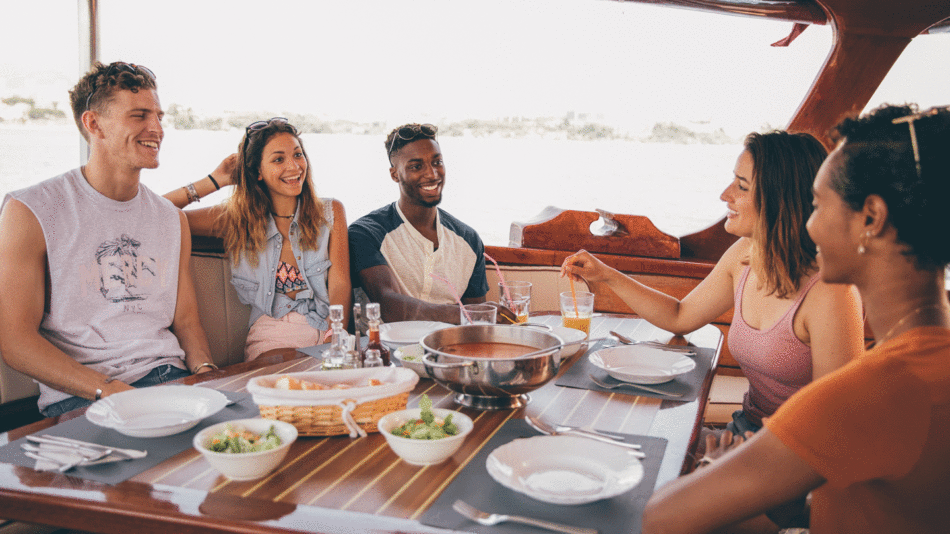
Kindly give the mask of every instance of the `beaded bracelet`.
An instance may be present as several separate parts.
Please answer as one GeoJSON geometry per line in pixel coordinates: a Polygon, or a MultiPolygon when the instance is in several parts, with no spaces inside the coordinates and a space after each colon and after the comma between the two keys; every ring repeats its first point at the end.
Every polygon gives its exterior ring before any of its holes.
{"type": "Polygon", "coordinates": [[[200,201],[200,198],[193,183],[189,183],[185,188],[189,203],[198,202],[200,201]]]}

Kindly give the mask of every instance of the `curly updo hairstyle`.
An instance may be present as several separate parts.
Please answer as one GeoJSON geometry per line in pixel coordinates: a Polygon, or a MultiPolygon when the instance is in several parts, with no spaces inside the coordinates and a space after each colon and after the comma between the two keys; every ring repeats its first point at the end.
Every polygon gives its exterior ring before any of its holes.
{"type": "Polygon", "coordinates": [[[950,107],[934,108],[918,114],[916,105],[883,105],[863,117],[843,120],[835,129],[840,141],[841,162],[831,177],[831,186],[854,211],[862,210],[868,195],[879,195],[888,207],[888,222],[896,229],[898,241],[908,246],[905,254],[913,257],[917,268],[926,270],[941,269],[950,262],[950,241],[939,237],[949,223],[947,202],[950,197],[950,107]],[[916,140],[919,165],[915,155],[911,127],[916,140]]]}

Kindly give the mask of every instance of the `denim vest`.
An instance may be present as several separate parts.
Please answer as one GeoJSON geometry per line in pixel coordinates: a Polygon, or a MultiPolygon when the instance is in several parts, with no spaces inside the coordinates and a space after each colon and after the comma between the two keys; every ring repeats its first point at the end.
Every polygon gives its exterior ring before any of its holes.
{"type": "Polygon", "coordinates": [[[307,283],[307,288],[298,292],[293,300],[275,291],[276,275],[283,239],[272,216],[268,218],[265,249],[258,255],[258,264],[252,267],[243,255],[240,263],[232,268],[231,282],[235,289],[241,302],[251,306],[249,326],[265,314],[278,319],[293,311],[305,316],[312,327],[322,330],[328,330],[329,300],[327,281],[327,272],[331,265],[328,255],[328,241],[333,222],[332,198],[322,199],[327,222],[318,235],[316,250],[301,250],[298,223],[299,207],[291,223],[288,236],[298,267],[307,283]]]}

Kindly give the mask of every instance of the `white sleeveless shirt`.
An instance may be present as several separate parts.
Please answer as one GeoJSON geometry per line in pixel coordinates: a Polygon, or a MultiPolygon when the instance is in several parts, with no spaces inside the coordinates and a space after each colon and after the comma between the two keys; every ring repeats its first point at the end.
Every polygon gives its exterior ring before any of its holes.
{"type": "MultiPolygon", "coordinates": [[[[140,184],[138,193],[130,202],[115,201],[99,193],[85,179],[78,168],[61,175],[7,195],[4,204],[12,197],[26,205],[38,219],[45,238],[50,278],[49,309],[45,310],[39,332],[55,346],[79,362],[107,375],[127,383],[135,382],[156,367],[168,364],[187,370],[178,338],[169,330],[176,308],[181,240],[181,229],[178,211],[171,203],[140,184]]],[[[40,383],[39,409],[68,398],[67,394],[40,383]]]]}

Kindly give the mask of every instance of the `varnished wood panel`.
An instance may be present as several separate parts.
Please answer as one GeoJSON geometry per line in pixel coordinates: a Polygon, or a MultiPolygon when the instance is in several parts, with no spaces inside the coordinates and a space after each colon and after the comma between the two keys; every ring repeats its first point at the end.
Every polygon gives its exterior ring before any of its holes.
{"type": "Polygon", "coordinates": [[[591,234],[590,225],[601,217],[597,212],[566,210],[545,221],[527,225],[522,228],[521,245],[527,248],[558,250],[572,250],[583,249],[594,252],[663,258],[678,258],[680,254],[679,239],[661,231],[645,216],[615,214],[614,218],[621,227],[616,235],[598,236],[591,234]]]}

